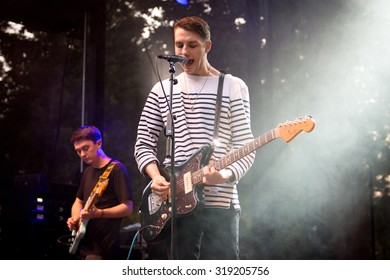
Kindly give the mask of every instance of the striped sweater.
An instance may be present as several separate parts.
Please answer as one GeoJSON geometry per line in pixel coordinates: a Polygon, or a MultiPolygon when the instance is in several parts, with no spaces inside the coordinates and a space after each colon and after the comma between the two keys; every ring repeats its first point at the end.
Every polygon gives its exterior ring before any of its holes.
{"type": "MultiPolygon", "coordinates": [[[[177,167],[183,164],[203,146],[212,142],[213,136],[218,80],[219,76],[194,76],[182,73],[176,77],[178,82],[173,88],[173,109],[175,137],[175,160],[177,167]]],[[[247,142],[253,139],[250,121],[250,105],[248,88],[242,80],[227,73],[224,82],[218,137],[220,145],[215,148],[213,155],[217,160],[222,157],[230,150],[241,147],[247,142]]],[[[170,99],[170,80],[165,80],[160,83],[156,83],[149,94],[140,118],[135,147],[135,157],[139,169],[142,174],[146,166],[153,161],[157,161],[157,145],[159,136],[166,124],[169,110],[168,104],[170,99]]],[[[232,171],[236,178],[236,182],[216,185],[205,185],[203,190],[205,202],[205,207],[228,208],[233,205],[235,209],[240,209],[237,187],[237,183],[246,173],[254,162],[255,152],[254,152],[226,167],[232,171]]],[[[170,164],[170,159],[164,159],[165,166],[170,164]]]]}

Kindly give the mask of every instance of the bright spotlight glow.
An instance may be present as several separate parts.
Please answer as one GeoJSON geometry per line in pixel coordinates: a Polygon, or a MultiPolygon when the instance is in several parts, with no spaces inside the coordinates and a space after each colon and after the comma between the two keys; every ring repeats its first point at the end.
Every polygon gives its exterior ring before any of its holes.
{"type": "Polygon", "coordinates": [[[188,5],[188,0],[176,0],[176,2],[182,5],[188,5]]]}

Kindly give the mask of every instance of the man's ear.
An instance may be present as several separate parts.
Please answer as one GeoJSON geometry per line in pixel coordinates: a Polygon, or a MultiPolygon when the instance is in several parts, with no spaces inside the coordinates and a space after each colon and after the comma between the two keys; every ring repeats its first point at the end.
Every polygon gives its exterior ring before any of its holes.
{"type": "Polygon", "coordinates": [[[98,140],[97,139],[96,144],[98,147],[99,148],[103,147],[102,146],[102,140],[98,140]]]}
{"type": "Polygon", "coordinates": [[[208,53],[210,52],[212,45],[212,41],[210,40],[206,42],[205,52],[208,53]]]}

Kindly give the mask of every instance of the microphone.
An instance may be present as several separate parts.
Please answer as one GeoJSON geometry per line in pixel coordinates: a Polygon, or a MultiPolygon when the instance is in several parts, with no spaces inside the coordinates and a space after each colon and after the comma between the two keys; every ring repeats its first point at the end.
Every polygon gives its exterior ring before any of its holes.
{"type": "Polygon", "coordinates": [[[168,62],[175,63],[179,62],[180,63],[184,65],[188,63],[189,61],[185,56],[169,55],[158,55],[158,58],[167,60],[168,62]]]}

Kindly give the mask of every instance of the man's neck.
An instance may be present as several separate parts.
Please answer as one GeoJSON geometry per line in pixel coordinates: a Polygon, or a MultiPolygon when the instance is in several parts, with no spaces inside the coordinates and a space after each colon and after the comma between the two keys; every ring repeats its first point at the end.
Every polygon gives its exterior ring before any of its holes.
{"type": "Polygon", "coordinates": [[[97,158],[96,162],[91,165],[95,168],[101,168],[108,164],[110,161],[112,159],[103,153],[97,157],[97,158]]]}

